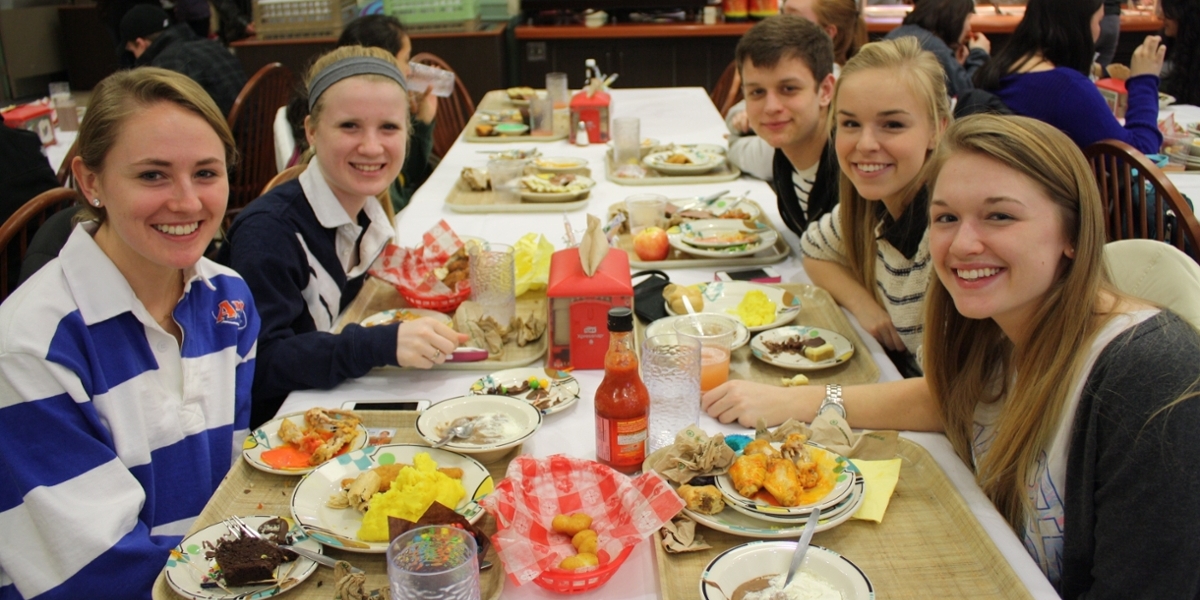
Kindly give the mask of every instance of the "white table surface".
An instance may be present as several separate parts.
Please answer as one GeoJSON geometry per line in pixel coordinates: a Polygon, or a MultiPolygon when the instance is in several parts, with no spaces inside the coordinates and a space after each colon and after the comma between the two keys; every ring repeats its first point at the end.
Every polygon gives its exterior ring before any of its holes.
{"type": "MultiPolygon", "coordinates": [[[[445,219],[458,234],[478,236],[494,242],[512,243],[529,231],[542,233],[558,249],[563,248],[563,216],[558,213],[512,214],[458,214],[445,207],[443,202],[464,166],[485,167],[486,155],[479,152],[531,147],[536,144],[473,144],[459,140],[397,219],[398,244],[413,244],[438,220],[445,219]]],[[[809,282],[798,257],[798,239],[779,219],[774,194],[765,182],[746,177],[736,181],[716,184],[630,187],[607,182],[602,173],[605,145],[577,147],[562,141],[537,144],[544,156],[575,156],[587,158],[597,183],[587,208],[567,214],[576,228],[583,228],[587,212],[603,218],[609,206],[632,194],[651,191],[673,197],[704,195],[727,189],[737,194],[749,189],[751,198],[759,203],[793,249],[793,256],[775,266],[786,282],[809,282]]],[[[631,116],[641,118],[641,136],[677,143],[722,143],[727,130],[703,88],[614,89],[612,117],[631,116]]],[[[472,382],[487,371],[407,371],[380,369],[327,391],[316,390],[292,393],[280,410],[281,414],[317,406],[336,407],[347,401],[427,399],[435,402],[466,394],[472,382]]],[[[982,493],[943,435],[909,432],[903,435],[928,449],[963,496],[991,538],[1036,598],[1058,598],[1055,592],[999,513],[982,493]]],[[[547,417],[541,430],[523,446],[528,454],[541,457],[562,453],[585,458],[595,458],[593,396],[602,378],[603,371],[575,371],[583,392],[575,407],[547,417]]],[[[615,578],[598,590],[579,595],[583,598],[658,598],[658,577],[650,543],[639,544],[615,578]]],[[[883,382],[900,378],[877,342],[862,331],[850,316],[880,369],[883,382]]],[[[516,599],[561,598],[530,583],[520,587],[507,584],[503,597],[516,599]]],[[[670,269],[672,282],[693,283],[713,280],[713,269],[670,269]]],[[[701,415],[699,425],[709,432],[745,433],[741,426],[721,424],[706,415],[701,415]]],[[[820,543],[820,533],[813,540],[820,543]]]]}
{"type": "MultiPolygon", "coordinates": [[[[1179,191],[1189,197],[1193,203],[1200,202],[1200,171],[1170,171],[1166,174],[1179,191]]],[[[1174,114],[1175,122],[1180,125],[1188,125],[1200,122],[1200,107],[1192,105],[1172,105],[1160,110],[1159,117],[1160,122],[1170,114],[1174,114]]]]}

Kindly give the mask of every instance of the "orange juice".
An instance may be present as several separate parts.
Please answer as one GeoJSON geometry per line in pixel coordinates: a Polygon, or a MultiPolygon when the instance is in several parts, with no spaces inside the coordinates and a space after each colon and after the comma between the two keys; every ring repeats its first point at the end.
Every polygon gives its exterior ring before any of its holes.
{"type": "Polygon", "coordinates": [[[728,380],[730,360],[730,351],[716,347],[706,346],[701,348],[701,364],[700,387],[702,392],[709,391],[728,380]]]}

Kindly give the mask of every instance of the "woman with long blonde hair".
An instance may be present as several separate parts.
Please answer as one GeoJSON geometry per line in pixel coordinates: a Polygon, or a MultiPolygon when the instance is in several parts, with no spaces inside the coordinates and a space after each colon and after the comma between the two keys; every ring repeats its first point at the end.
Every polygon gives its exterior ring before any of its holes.
{"type": "Polygon", "coordinates": [[[1200,459],[1200,404],[1194,397],[1200,377],[1200,335],[1177,315],[1118,293],[1109,281],[1103,259],[1105,236],[1099,195],[1091,170],[1068,136],[1034,119],[980,115],[954,125],[934,161],[930,246],[937,275],[927,297],[926,377],[948,438],[964,461],[973,466],[978,481],[1063,597],[1197,598],[1200,592],[1200,482],[1194,467],[1200,459]]]}
{"type": "Polygon", "coordinates": [[[838,79],[830,112],[841,177],[839,206],[811,226],[800,241],[806,271],[814,283],[828,290],[838,303],[851,311],[865,329],[887,349],[914,356],[921,341],[923,296],[929,278],[925,186],[928,175],[927,160],[951,118],[942,70],[936,58],[911,37],[869,44],[847,63],[838,79]]]}

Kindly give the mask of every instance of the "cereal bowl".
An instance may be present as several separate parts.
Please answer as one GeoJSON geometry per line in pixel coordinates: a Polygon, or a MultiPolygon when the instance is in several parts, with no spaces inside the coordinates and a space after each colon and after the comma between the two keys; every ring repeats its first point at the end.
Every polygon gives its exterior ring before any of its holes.
{"type": "MultiPolygon", "coordinates": [[[[702,573],[699,585],[700,597],[704,600],[719,600],[726,597],[720,590],[736,595],[736,590],[745,584],[786,573],[796,546],[795,541],[757,541],[740,545],[723,552],[711,561],[702,573]],[[705,581],[715,582],[718,587],[709,584],[705,581]]],[[[840,594],[843,600],[872,600],[875,596],[872,584],[857,565],[837,553],[820,546],[811,545],[797,573],[798,577],[807,573],[824,582],[840,594]]]]}
{"type": "Polygon", "coordinates": [[[530,403],[522,399],[496,395],[468,395],[439,402],[420,414],[415,425],[419,435],[431,444],[438,442],[452,423],[459,419],[469,418],[475,421],[476,429],[468,439],[455,439],[444,445],[445,449],[470,456],[483,463],[495,462],[533,435],[543,422],[542,413],[530,403]]]}

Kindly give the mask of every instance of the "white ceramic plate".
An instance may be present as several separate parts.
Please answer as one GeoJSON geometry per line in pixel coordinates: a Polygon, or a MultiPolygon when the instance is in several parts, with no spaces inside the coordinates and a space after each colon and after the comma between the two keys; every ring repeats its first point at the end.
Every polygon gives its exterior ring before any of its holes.
{"type": "MultiPolygon", "coordinates": [[[[661,318],[651,323],[646,329],[644,335],[646,338],[657,335],[676,333],[674,326],[675,321],[689,318],[685,315],[671,316],[661,318]]],[[[750,332],[734,315],[723,315],[728,317],[731,321],[735,323],[735,330],[734,339],[731,345],[731,350],[736,350],[746,345],[750,340],[750,332]]]]}
{"type": "MultiPolygon", "coordinates": [[[[793,507],[775,506],[762,501],[746,497],[738,493],[728,473],[716,476],[716,486],[722,493],[727,503],[753,512],[749,514],[786,517],[787,516],[804,516],[810,513],[814,507],[819,507],[823,510],[837,505],[851,493],[856,471],[848,459],[811,442],[807,444],[810,454],[827,470],[832,472],[834,483],[832,489],[819,499],[793,507]]],[[[782,444],[772,444],[777,450],[782,444]]]]}
{"type": "Polygon", "coordinates": [[[1160,92],[1158,94],[1158,99],[1160,110],[1175,103],[1177,99],[1173,96],[1160,92]]]}
{"type": "MultiPolygon", "coordinates": [[[[724,510],[716,515],[704,515],[684,508],[684,512],[694,520],[713,529],[737,536],[765,539],[796,539],[802,533],[807,519],[789,521],[765,519],[760,515],[748,515],[728,505],[724,510]]],[[[836,505],[827,512],[823,511],[816,529],[819,532],[831,529],[849,520],[860,507],[865,498],[865,481],[861,475],[857,475],[851,494],[842,504],[836,505]]]]}
{"type": "MultiPolygon", "coordinates": [[[[765,239],[757,243],[744,246],[737,246],[725,248],[702,248],[691,245],[683,241],[682,234],[678,233],[668,233],[668,241],[671,246],[687,254],[709,258],[733,258],[751,256],[765,250],[769,250],[772,245],[765,243],[765,239]]],[[[735,223],[741,223],[741,221],[731,221],[735,223]]]]}
{"type": "MultiPolygon", "coordinates": [[[[834,520],[838,523],[844,522],[846,517],[852,516],[861,504],[863,500],[861,493],[866,486],[862,477],[857,468],[846,470],[852,472],[854,478],[848,494],[841,500],[827,508],[823,508],[819,523],[818,528],[828,520],[834,520]]],[[[739,504],[727,502],[727,507],[732,510],[723,512],[737,513],[765,524],[779,524],[789,527],[801,528],[806,525],[810,510],[798,515],[785,515],[771,514],[754,510],[739,504]]]]}
{"type": "Polygon", "coordinates": [[[701,219],[703,220],[686,221],[679,226],[679,240],[685,244],[697,248],[724,251],[732,250],[736,247],[742,247],[746,250],[768,248],[778,239],[778,233],[764,225],[756,228],[748,226],[745,221],[734,219],[701,219]]]}
{"type": "Polygon", "coordinates": [[[483,509],[476,501],[492,491],[495,484],[486,468],[473,458],[449,451],[411,443],[367,447],[361,450],[339,456],[325,463],[302,478],[294,489],[290,504],[293,516],[309,536],[324,545],[352,552],[383,554],[388,544],[381,542],[365,542],[357,539],[356,535],[362,523],[362,514],[353,508],[335,509],[325,506],[328,499],[340,490],[342,480],[357,477],[359,473],[379,465],[400,463],[412,465],[415,454],[426,452],[441,467],[458,467],[464,470],[462,482],[466,495],[456,508],[457,512],[473,523],[483,516],[483,509]]]}
{"type": "Polygon", "coordinates": [[[798,325],[778,328],[760,333],[751,342],[751,351],[755,357],[769,364],[783,368],[801,371],[810,371],[819,370],[839,365],[849,360],[854,354],[854,346],[847,338],[835,332],[825,329],[798,325]],[[787,352],[773,353],[768,350],[764,342],[778,343],[795,336],[805,338],[820,337],[834,346],[834,358],[816,362],[809,359],[802,353],[787,352]]]}
{"type": "MultiPolygon", "coordinates": [[[[431,317],[447,325],[452,323],[451,317],[447,314],[432,310],[412,308],[401,308],[382,311],[374,314],[362,320],[360,325],[367,326],[372,326],[389,323],[396,320],[398,315],[403,316],[410,315],[414,318],[425,317],[431,317]]],[[[402,318],[402,320],[413,320],[410,318],[402,318]]]]}
{"type": "Polygon", "coordinates": [[[533,165],[540,171],[556,173],[561,172],[566,172],[584,167],[589,163],[586,159],[575,157],[547,157],[533,159],[533,165]]]}
{"type": "MultiPolygon", "coordinates": [[[[734,547],[720,554],[709,563],[702,574],[699,586],[702,600],[724,600],[725,596],[720,590],[735,590],[746,582],[766,576],[774,576],[787,572],[796,546],[796,541],[756,541],[734,547]],[[720,588],[704,583],[705,579],[715,582],[720,588]]],[[[843,600],[872,600],[875,596],[872,584],[859,567],[846,558],[833,551],[817,545],[810,545],[798,573],[808,572],[823,580],[840,593],[843,600]]]]}
{"type": "MultiPolygon", "coordinates": [[[[719,314],[736,318],[735,309],[749,291],[754,290],[762,291],[776,306],[776,319],[772,323],[753,327],[747,326],[750,332],[758,332],[785,325],[794,320],[801,308],[801,302],[795,295],[779,288],[756,283],[755,282],[715,282],[698,284],[704,299],[704,307],[700,312],[719,314]]],[[[666,307],[668,314],[675,315],[668,303],[666,307]]]]}
{"type": "Polygon", "coordinates": [[[586,186],[581,189],[564,192],[559,192],[543,193],[530,191],[522,187],[520,194],[522,199],[529,202],[559,202],[573,200],[587,195],[595,185],[595,181],[590,178],[581,175],[576,177],[578,181],[586,186]]]}
{"type": "MultiPolygon", "coordinates": [[[[311,471],[317,467],[311,467],[296,469],[278,469],[269,465],[262,460],[261,456],[264,452],[285,445],[284,441],[279,437],[278,432],[281,424],[284,419],[291,421],[302,429],[305,427],[304,413],[300,412],[279,417],[264,424],[252,432],[243,443],[243,457],[249,465],[259,470],[273,474],[286,475],[302,475],[311,471]]],[[[369,438],[369,433],[361,421],[357,427],[358,434],[344,453],[355,451],[365,447],[369,438]]]]}
{"type": "MultiPolygon", "coordinates": [[[[569,372],[548,368],[525,367],[503,370],[480,378],[471,385],[469,392],[476,395],[500,393],[491,391],[498,386],[516,386],[532,377],[549,380],[549,391],[551,395],[546,407],[541,409],[542,414],[546,415],[559,412],[573,405],[579,400],[581,391],[580,384],[569,372]]],[[[511,396],[528,401],[529,392],[522,392],[511,396]]]]}
{"type": "Polygon", "coordinates": [[[452,440],[442,447],[448,450],[473,456],[484,463],[490,463],[504,456],[508,451],[531,437],[540,427],[543,421],[542,412],[523,399],[497,395],[468,395],[441,401],[420,413],[415,424],[417,433],[432,445],[439,441],[452,422],[463,417],[476,417],[491,413],[504,415],[515,425],[513,435],[482,442],[474,442],[469,438],[452,440]]]}
{"type": "MultiPolygon", "coordinates": [[[[743,202],[740,196],[725,196],[715,201],[706,210],[714,215],[718,216],[736,208],[746,213],[750,219],[757,219],[760,214],[759,209],[757,205],[749,202],[743,202]]],[[[686,207],[699,201],[702,197],[689,197],[668,200],[668,202],[674,205],[678,208],[686,207]]]]}
{"type": "Polygon", "coordinates": [[[725,154],[712,153],[689,148],[678,148],[678,149],[651,153],[645,156],[642,163],[647,167],[668,175],[694,175],[706,173],[722,165],[725,161],[725,154]],[[668,157],[678,153],[686,155],[691,162],[684,164],[678,164],[667,162],[668,157]]]}
{"type": "MultiPolygon", "coordinates": [[[[207,550],[203,543],[215,544],[220,537],[227,535],[228,529],[221,523],[216,523],[187,537],[174,549],[164,568],[164,576],[172,589],[183,597],[199,600],[211,600],[241,598],[267,598],[277,596],[299,585],[315,572],[318,566],[314,561],[301,556],[291,563],[282,563],[280,571],[288,576],[281,584],[231,587],[229,593],[219,587],[201,588],[201,580],[213,565],[213,561],[205,557],[207,550]]],[[[296,546],[321,553],[321,545],[311,538],[305,536],[303,532],[291,519],[287,519],[292,525],[292,533],[296,546]]],[[[256,529],[263,523],[275,517],[263,515],[241,517],[249,526],[256,529]]]]}

